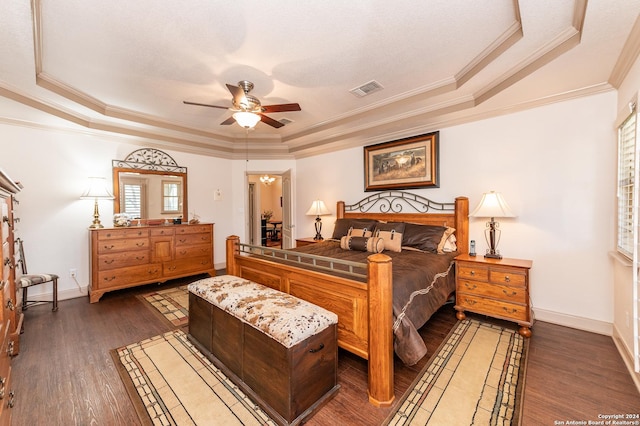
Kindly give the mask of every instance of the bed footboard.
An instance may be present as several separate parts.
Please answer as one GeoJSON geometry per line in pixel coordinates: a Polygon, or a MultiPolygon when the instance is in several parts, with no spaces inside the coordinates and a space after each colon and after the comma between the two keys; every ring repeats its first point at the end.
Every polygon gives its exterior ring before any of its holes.
{"type": "Polygon", "coordinates": [[[369,401],[376,406],[390,406],[394,399],[393,373],[393,349],[392,272],[391,258],[383,254],[375,254],[368,257],[367,274],[367,283],[327,274],[288,264],[283,264],[260,257],[241,254],[239,236],[229,236],[226,242],[226,254],[227,274],[233,275],[257,282],[315,304],[338,314],[338,343],[340,347],[368,360],[368,391],[369,401]]]}

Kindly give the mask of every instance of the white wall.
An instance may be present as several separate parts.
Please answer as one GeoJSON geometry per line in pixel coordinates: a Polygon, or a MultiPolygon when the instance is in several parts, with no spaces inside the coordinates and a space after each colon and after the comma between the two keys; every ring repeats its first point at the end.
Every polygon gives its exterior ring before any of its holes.
{"type": "MultiPolygon", "coordinates": [[[[18,209],[19,222],[17,228],[19,235],[25,242],[26,255],[30,272],[54,273],[60,275],[59,292],[61,299],[83,295],[89,282],[89,244],[88,227],[93,221],[93,202],[79,199],[85,189],[88,176],[104,176],[111,185],[111,160],[122,159],[141,146],[124,143],[119,139],[89,135],[83,132],[38,129],[26,127],[0,125],[0,138],[2,145],[0,165],[11,178],[22,183],[25,187],[17,196],[20,202],[18,209]],[[83,289],[79,290],[77,285],[69,276],[69,268],[78,269],[78,281],[83,289]]],[[[188,168],[188,202],[189,218],[194,211],[200,216],[201,222],[214,222],[216,233],[214,253],[216,267],[224,267],[224,240],[216,235],[232,227],[232,198],[231,161],[164,150],[180,165],[188,168]],[[219,201],[213,201],[213,193],[218,188],[228,196],[219,201]]],[[[106,227],[112,224],[113,205],[112,201],[99,201],[101,221],[106,227]]],[[[40,286],[29,291],[34,295],[41,293],[51,293],[51,289],[40,286]]]]}
{"type": "MultiPolygon", "coordinates": [[[[484,191],[501,191],[518,217],[500,220],[502,235],[499,248],[505,257],[533,259],[531,274],[531,298],[537,318],[608,333],[613,317],[612,270],[608,255],[614,244],[614,206],[611,193],[615,187],[615,165],[616,141],[613,129],[616,93],[610,93],[550,105],[531,110],[440,130],[440,188],[412,190],[436,201],[450,201],[457,196],[469,196],[472,210],[484,191]]],[[[357,148],[298,160],[296,200],[299,206],[308,206],[315,197],[322,198],[332,210],[334,216],[323,218],[325,236],[332,234],[336,200],[354,202],[364,198],[363,148],[357,148]]],[[[481,254],[487,246],[483,235],[485,220],[470,220],[470,238],[477,240],[478,250],[481,254]]],[[[307,217],[299,208],[297,221],[304,237],[313,235],[313,218],[307,217]]]]}

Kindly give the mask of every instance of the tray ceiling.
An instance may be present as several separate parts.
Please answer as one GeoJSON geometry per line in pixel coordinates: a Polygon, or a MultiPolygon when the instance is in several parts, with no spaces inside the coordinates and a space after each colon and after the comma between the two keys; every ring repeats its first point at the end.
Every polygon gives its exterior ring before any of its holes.
{"type": "Polygon", "coordinates": [[[409,136],[472,120],[616,88],[638,55],[640,0],[443,0],[390,2],[380,0],[305,2],[274,0],[267,2],[233,2],[146,0],[129,1],[67,0],[6,0],[0,6],[0,85],[0,120],[12,123],[34,123],[110,133],[138,143],[231,158],[242,158],[248,149],[254,157],[298,157],[409,136]],[[182,104],[184,100],[231,107],[231,95],[224,84],[235,84],[248,79],[256,85],[251,93],[265,105],[298,102],[303,111],[271,113],[270,118],[288,123],[277,130],[261,122],[249,132],[237,125],[219,125],[231,115],[231,111],[182,104]],[[375,80],[382,88],[360,98],[350,91],[375,80]]]}

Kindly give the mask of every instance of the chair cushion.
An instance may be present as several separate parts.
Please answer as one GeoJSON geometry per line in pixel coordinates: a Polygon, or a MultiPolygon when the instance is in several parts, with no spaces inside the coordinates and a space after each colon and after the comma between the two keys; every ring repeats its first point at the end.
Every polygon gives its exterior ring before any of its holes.
{"type": "Polygon", "coordinates": [[[27,287],[53,281],[58,279],[58,276],[54,274],[27,274],[19,277],[18,281],[19,287],[27,287]]]}

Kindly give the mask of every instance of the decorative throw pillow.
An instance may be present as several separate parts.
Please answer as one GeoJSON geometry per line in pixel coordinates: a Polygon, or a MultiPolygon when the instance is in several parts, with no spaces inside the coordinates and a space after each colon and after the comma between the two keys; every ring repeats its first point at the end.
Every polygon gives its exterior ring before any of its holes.
{"type": "Polygon", "coordinates": [[[438,246],[438,254],[440,254],[457,251],[456,238],[454,234],[455,230],[454,228],[447,227],[446,231],[444,232],[440,243],[438,246]]]}
{"type": "Polygon", "coordinates": [[[444,226],[428,225],[415,224],[411,223],[406,223],[405,230],[403,237],[403,247],[413,248],[438,254],[440,249],[440,254],[442,254],[442,249],[441,244],[444,244],[443,237],[448,237],[455,229],[444,226]],[[446,231],[449,229],[453,231],[446,231]]]}
{"type": "Polygon", "coordinates": [[[331,239],[340,240],[344,236],[348,235],[350,228],[358,229],[362,229],[373,230],[373,228],[377,222],[376,220],[360,219],[341,218],[336,220],[333,234],[331,239]]]}
{"type": "Polygon", "coordinates": [[[342,249],[346,250],[350,250],[365,251],[375,253],[381,253],[384,249],[384,244],[382,239],[374,237],[361,237],[343,236],[340,243],[342,249]]]}
{"type": "Polygon", "coordinates": [[[401,252],[403,235],[405,227],[405,223],[401,222],[390,222],[388,223],[378,223],[374,232],[374,236],[381,238],[384,242],[384,249],[395,252],[401,252]]]}
{"type": "Polygon", "coordinates": [[[341,218],[336,220],[332,237],[332,239],[340,240],[344,236],[346,236],[351,226],[351,219],[341,218]]]}
{"type": "Polygon", "coordinates": [[[349,237],[371,237],[373,233],[372,230],[373,228],[370,229],[366,227],[362,228],[357,228],[351,227],[348,232],[347,235],[349,237]]]}

